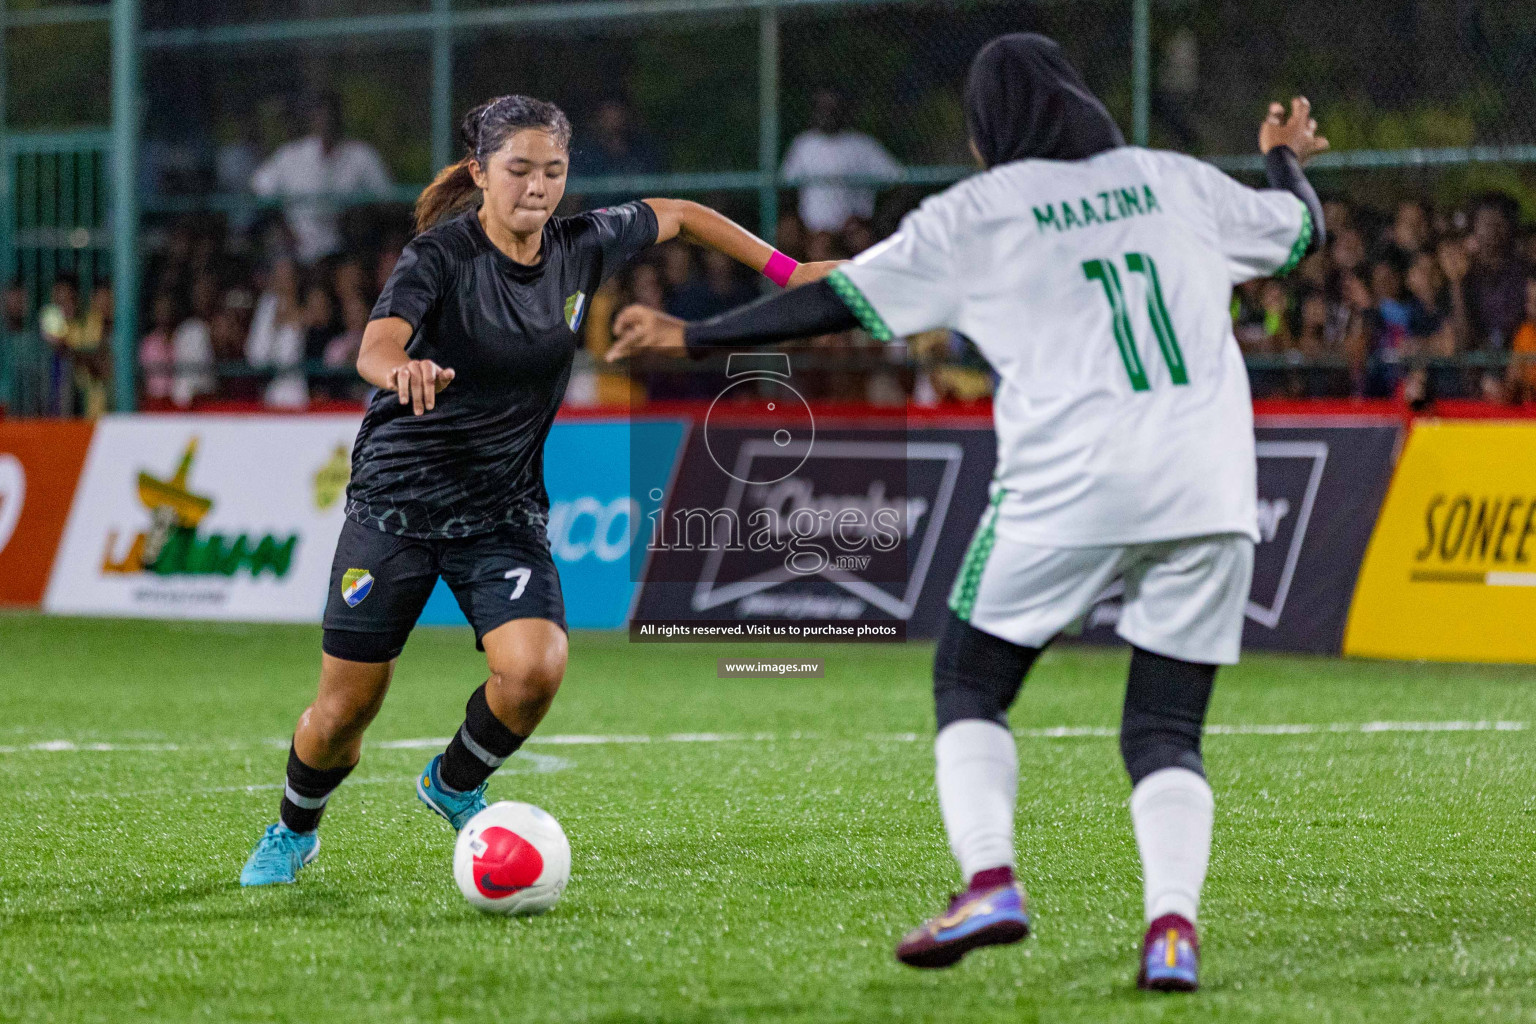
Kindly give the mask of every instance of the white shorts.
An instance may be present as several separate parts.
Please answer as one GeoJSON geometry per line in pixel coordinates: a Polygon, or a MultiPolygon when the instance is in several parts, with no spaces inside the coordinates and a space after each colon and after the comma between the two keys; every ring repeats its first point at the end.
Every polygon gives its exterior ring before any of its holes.
{"type": "Polygon", "coordinates": [[[951,593],[949,604],[956,615],[979,630],[1018,645],[1040,647],[1081,620],[1117,581],[1125,587],[1117,634],[1135,646],[1164,656],[1205,664],[1237,663],[1253,567],[1253,541],[1244,534],[1222,534],[1150,543],[1068,548],[1035,546],[1010,538],[1008,501],[994,501],[982,518],[951,593]]]}

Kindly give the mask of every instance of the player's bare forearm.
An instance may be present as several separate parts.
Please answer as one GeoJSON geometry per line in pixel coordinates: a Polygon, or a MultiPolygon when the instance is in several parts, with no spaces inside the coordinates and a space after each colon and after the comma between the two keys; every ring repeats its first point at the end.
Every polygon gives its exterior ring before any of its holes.
{"type": "Polygon", "coordinates": [[[365,330],[357,362],[358,373],[369,383],[382,390],[396,391],[402,405],[411,405],[414,415],[420,415],[434,408],[437,395],[454,379],[454,369],[441,367],[432,361],[411,359],[405,348],[414,330],[409,323],[400,317],[387,317],[382,319],[370,321],[365,330]]]}
{"type": "Polygon", "coordinates": [[[716,250],[760,273],[774,252],[770,245],[719,212],[692,201],[672,199],[645,199],[646,204],[652,208],[658,220],[658,244],[680,237],[685,241],[716,250]]]}
{"type": "Polygon", "coordinates": [[[359,373],[369,384],[380,388],[391,387],[390,379],[395,369],[409,361],[405,346],[411,335],[410,324],[397,316],[370,321],[365,328],[356,365],[359,373]]]}
{"type": "MultiPolygon", "coordinates": [[[[658,219],[658,243],[680,238],[691,243],[716,250],[757,272],[763,272],[775,251],[772,246],[718,211],[691,201],[671,199],[645,199],[658,219]]],[[[838,261],[799,264],[787,283],[791,287],[819,280],[838,266],[838,261]]]]}

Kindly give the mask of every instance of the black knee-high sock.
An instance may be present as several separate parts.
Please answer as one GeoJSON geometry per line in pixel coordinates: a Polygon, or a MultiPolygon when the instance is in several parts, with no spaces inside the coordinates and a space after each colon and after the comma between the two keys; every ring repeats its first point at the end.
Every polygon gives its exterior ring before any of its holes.
{"type": "Polygon", "coordinates": [[[300,760],[294,748],[290,745],[284,794],[280,807],[280,819],[287,827],[296,832],[312,832],[317,827],[329,797],[353,769],[355,765],[323,770],[311,767],[300,760]]]}
{"type": "Polygon", "coordinates": [[[471,695],[466,707],[466,717],[457,734],[448,745],[439,768],[439,779],[447,788],[461,792],[476,789],[509,757],[523,744],[526,738],[510,731],[493,713],[487,702],[485,684],[471,695]]]}
{"type": "Polygon", "coordinates": [[[1218,666],[1177,660],[1133,646],[1122,722],[1120,744],[1124,763],[1133,786],[1154,772],[1167,767],[1182,767],[1203,776],[1201,745],[1204,722],[1218,666]]]}

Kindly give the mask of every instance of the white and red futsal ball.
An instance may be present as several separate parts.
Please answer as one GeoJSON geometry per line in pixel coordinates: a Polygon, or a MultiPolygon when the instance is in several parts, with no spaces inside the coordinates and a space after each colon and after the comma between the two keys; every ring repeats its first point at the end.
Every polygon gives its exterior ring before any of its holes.
{"type": "Polygon", "coordinates": [[[471,819],[458,835],[454,856],[454,877],[465,898],[477,908],[490,913],[510,915],[538,914],[548,910],[556,904],[569,881],[571,860],[568,839],[557,820],[541,809],[522,802],[502,801],[491,805],[471,819]]]}

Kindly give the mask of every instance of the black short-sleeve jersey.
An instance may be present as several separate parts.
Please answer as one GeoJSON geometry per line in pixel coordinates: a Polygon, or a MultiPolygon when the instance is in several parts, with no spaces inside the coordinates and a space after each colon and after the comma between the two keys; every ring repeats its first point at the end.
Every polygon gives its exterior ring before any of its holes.
{"type": "Polygon", "coordinates": [[[419,538],[467,537],[522,523],[543,523],[549,509],[542,468],[543,445],[564,396],[585,310],[595,290],[630,258],[657,241],[658,223],[649,205],[636,202],[566,218],[551,218],[544,230],[539,264],[526,266],[510,259],[487,238],[474,209],[421,233],[406,247],[372,312],[372,318],[401,317],[414,328],[406,350],[412,359],[429,359],[456,372],[455,380],[436,399],[436,407],[418,417],[391,392],[379,391],[371,400],[354,446],[347,509],[349,519],[385,532],[419,538]]]}

